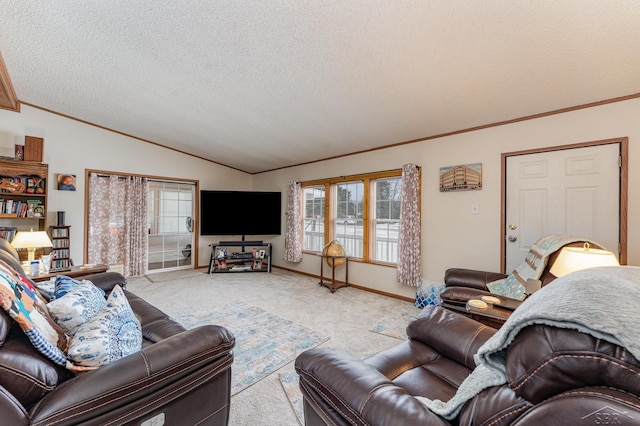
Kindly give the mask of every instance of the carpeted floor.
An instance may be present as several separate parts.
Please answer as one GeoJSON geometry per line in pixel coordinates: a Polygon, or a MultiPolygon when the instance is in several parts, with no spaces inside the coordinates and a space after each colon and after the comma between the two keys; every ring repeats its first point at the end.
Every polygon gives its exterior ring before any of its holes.
{"type": "Polygon", "coordinates": [[[178,279],[183,279],[189,277],[196,276],[200,276],[204,273],[203,270],[187,269],[179,270],[167,272],[148,273],[145,276],[149,281],[154,282],[159,282],[170,281],[178,279]]]}
{"type": "MultiPolygon", "coordinates": [[[[359,357],[364,358],[398,343],[397,338],[370,330],[386,323],[384,330],[394,328],[393,324],[403,323],[404,319],[397,321],[384,318],[395,312],[401,316],[414,307],[412,303],[349,287],[331,293],[326,287],[319,286],[317,279],[274,268],[272,273],[246,273],[206,274],[206,269],[184,271],[184,274],[172,273],[174,279],[152,282],[145,276],[129,277],[128,289],[175,318],[183,315],[206,316],[231,304],[242,303],[306,328],[328,339],[319,345],[325,347],[341,347],[359,357]]],[[[280,379],[295,376],[293,359],[231,397],[230,425],[261,425],[298,426],[300,422],[280,379]]],[[[291,397],[293,401],[297,399],[295,385],[291,397]]],[[[239,368],[234,362],[232,370],[239,368]]],[[[401,324],[403,330],[406,324],[401,324]]],[[[401,335],[401,331],[394,334],[401,335]]]]}
{"type": "Polygon", "coordinates": [[[386,313],[369,331],[381,334],[401,340],[407,339],[406,328],[407,324],[412,320],[416,318],[421,311],[422,310],[411,304],[406,304],[406,306],[395,308],[386,313]]]}

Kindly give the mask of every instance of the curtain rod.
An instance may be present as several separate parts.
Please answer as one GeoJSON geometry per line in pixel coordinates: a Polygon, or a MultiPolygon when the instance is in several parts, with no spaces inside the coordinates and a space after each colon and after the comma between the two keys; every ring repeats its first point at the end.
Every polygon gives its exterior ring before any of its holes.
{"type": "Polygon", "coordinates": [[[91,176],[102,178],[108,178],[115,177],[119,179],[126,179],[130,176],[119,175],[115,174],[116,175],[111,175],[96,173],[90,173],[90,177],[91,176]]]}

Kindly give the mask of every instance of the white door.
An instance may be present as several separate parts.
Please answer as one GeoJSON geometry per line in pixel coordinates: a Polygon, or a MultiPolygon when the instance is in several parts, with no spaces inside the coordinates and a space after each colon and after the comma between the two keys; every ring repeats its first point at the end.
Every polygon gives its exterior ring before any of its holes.
{"type": "Polygon", "coordinates": [[[620,143],[609,144],[506,157],[506,210],[505,271],[510,272],[522,262],[533,243],[542,236],[550,234],[564,234],[592,239],[617,254],[619,245],[620,195],[620,143]]]}

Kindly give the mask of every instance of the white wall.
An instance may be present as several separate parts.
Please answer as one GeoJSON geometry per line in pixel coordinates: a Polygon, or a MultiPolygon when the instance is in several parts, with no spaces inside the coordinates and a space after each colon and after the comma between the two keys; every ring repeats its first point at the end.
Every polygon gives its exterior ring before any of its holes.
{"type": "MultiPolygon", "coordinates": [[[[640,181],[638,177],[640,161],[640,98],[626,101],[441,138],[257,175],[254,179],[254,189],[281,190],[286,195],[288,180],[302,181],[400,168],[405,163],[415,163],[422,167],[422,266],[424,279],[441,282],[446,269],[450,267],[463,267],[498,271],[500,266],[500,235],[501,153],[629,136],[629,156],[628,265],[640,265],[640,224],[637,219],[640,212],[640,181]],[[438,186],[439,167],[480,162],[483,167],[483,190],[440,194],[438,186]],[[480,215],[471,215],[471,203],[479,203],[480,215]]],[[[413,298],[416,289],[399,286],[395,280],[395,269],[387,267],[350,262],[349,282],[377,290],[413,298]]],[[[274,264],[313,274],[319,274],[318,256],[306,255],[300,264],[284,262],[280,256],[274,259],[274,264]]],[[[284,235],[273,241],[275,253],[283,253],[284,235]]]]}
{"type": "MultiPolygon", "coordinates": [[[[637,218],[640,211],[640,149],[640,98],[627,101],[426,141],[251,176],[237,171],[23,105],[21,114],[0,110],[0,155],[13,156],[13,143],[23,143],[25,135],[45,137],[44,161],[49,164],[50,178],[57,173],[77,174],[77,192],[58,191],[50,183],[48,195],[49,224],[55,224],[55,211],[66,210],[66,223],[72,225],[72,255],[78,264],[83,255],[84,215],[84,172],[85,168],[199,180],[202,189],[237,189],[278,190],[283,192],[283,208],[286,203],[287,184],[291,179],[301,181],[399,168],[405,163],[414,162],[422,167],[423,278],[440,282],[447,267],[464,267],[498,271],[500,248],[500,153],[628,136],[630,143],[628,234],[628,264],[640,265],[640,224],[637,218]],[[440,194],[438,187],[439,167],[478,162],[483,163],[483,190],[440,194]],[[480,215],[471,215],[471,203],[479,203],[480,215]]],[[[415,289],[400,286],[395,282],[395,268],[350,262],[349,282],[372,289],[408,297],[414,297],[415,289]]],[[[314,275],[319,274],[319,257],[307,254],[300,264],[283,262],[284,235],[271,239],[274,244],[274,264],[314,275]]],[[[200,239],[198,265],[208,264],[208,245],[214,241],[213,236],[200,239]]]]}
{"type": "MultiPolygon", "coordinates": [[[[65,224],[71,225],[71,256],[76,265],[84,262],[84,247],[85,169],[92,169],[164,177],[199,180],[201,189],[231,189],[246,190],[251,188],[252,176],[241,172],[148,143],[89,125],[38,109],[23,105],[20,114],[0,109],[0,155],[14,157],[14,144],[24,144],[24,135],[44,137],[44,162],[49,164],[49,173],[47,203],[48,212],[47,225],[56,225],[56,211],[66,211],[65,224]],[[58,172],[77,175],[76,191],[58,191],[53,179],[58,172]]],[[[207,265],[210,251],[208,245],[214,242],[214,237],[200,237],[198,265],[207,265]]]]}

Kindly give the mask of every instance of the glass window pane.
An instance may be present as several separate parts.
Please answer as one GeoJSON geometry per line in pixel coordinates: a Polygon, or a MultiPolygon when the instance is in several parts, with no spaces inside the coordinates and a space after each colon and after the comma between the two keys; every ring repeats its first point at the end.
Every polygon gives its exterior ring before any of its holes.
{"type": "Polygon", "coordinates": [[[342,243],[349,255],[354,257],[363,258],[363,239],[364,183],[360,181],[340,184],[335,184],[336,196],[336,202],[334,208],[334,238],[342,243]]]}
{"type": "Polygon", "coordinates": [[[192,218],[193,213],[194,185],[182,183],[154,181],[149,181],[148,201],[149,235],[148,270],[154,270],[192,265],[191,246],[193,242],[193,235],[188,226],[188,219],[192,218]]]}
{"type": "Polygon", "coordinates": [[[324,219],[325,191],[324,186],[303,187],[303,196],[304,210],[303,214],[304,218],[303,225],[303,249],[306,250],[321,252],[324,246],[324,219]]]}
{"type": "Polygon", "coordinates": [[[397,263],[399,225],[400,213],[400,201],[402,185],[401,178],[391,178],[389,179],[379,179],[374,182],[375,189],[373,219],[372,245],[371,248],[373,260],[384,262],[397,263]]]}

